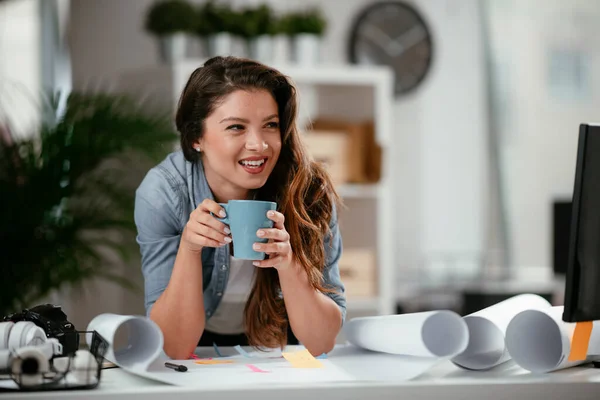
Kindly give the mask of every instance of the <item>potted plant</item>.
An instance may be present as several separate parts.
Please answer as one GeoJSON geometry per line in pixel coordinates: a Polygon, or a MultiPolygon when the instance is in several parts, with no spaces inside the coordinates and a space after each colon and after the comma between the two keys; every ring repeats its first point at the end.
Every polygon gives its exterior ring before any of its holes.
{"type": "Polygon", "coordinates": [[[187,37],[193,31],[196,26],[195,10],[191,4],[184,0],[161,0],[152,4],[146,15],[145,24],[145,29],[158,38],[160,59],[164,62],[172,63],[185,58],[187,43],[187,37]]]}
{"type": "Polygon", "coordinates": [[[196,34],[202,38],[206,44],[207,57],[230,55],[235,55],[235,37],[242,35],[241,22],[241,15],[237,12],[228,4],[216,4],[211,0],[201,6],[197,13],[196,34]]]}
{"type": "Polygon", "coordinates": [[[0,209],[0,251],[2,255],[0,289],[0,315],[21,310],[34,304],[56,291],[81,284],[93,278],[106,278],[131,288],[132,283],[110,268],[139,255],[139,248],[135,242],[135,227],[133,219],[134,192],[149,166],[164,158],[176,141],[177,136],[168,115],[149,111],[147,106],[134,103],[125,97],[103,94],[73,93],[68,97],[63,117],[56,118],[57,106],[44,115],[53,117],[45,120],[41,127],[28,135],[18,137],[12,133],[11,122],[0,123],[0,190],[2,202],[0,209]]]}
{"type": "Polygon", "coordinates": [[[296,12],[288,14],[282,18],[280,29],[288,34],[291,40],[292,60],[297,63],[310,65],[320,62],[320,54],[321,40],[327,26],[327,22],[319,9],[314,8],[301,12],[296,12]]]}
{"type": "Polygon", "coordinates": [[[273,61],[273,38],[276,33],[277,23],[275,16],[271,8],[268,5],[264,4],[257,7],[245,9],[241,14],[240,22],[242,23],[242,36],[245,38],[249,57],[261,62],[268,63],[273,61]]]}

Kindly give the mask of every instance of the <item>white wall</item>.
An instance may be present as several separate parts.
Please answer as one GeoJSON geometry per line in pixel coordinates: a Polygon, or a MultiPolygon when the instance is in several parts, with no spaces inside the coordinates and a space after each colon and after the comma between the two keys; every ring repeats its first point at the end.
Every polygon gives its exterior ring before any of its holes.
{"type": "MultiPolygon", "coordinates": [[[[434,0],[413,1],[423,13],[435,36],[435,63],[430,76],[416,93],[397,100],[393,125],[398,138],[395,142],[397,158],[397,197],[398,213],[396,242],[398,250],[399,281],[411,281],[417,278],[414,272],[428,260],[424,253],[480,253],[484,242],[487,205],[484,181],[486,174],[484,110],[478,20],[476,9],[477,0],[448,1],[434,0]]],[[[142,30],[144,13],[152,0],[121,1],[117,0],[72,0],[71,46],[75,87],[95,86],[99,78],[113,75],[123,69],[145,66],[157,62],[155,41],[142,30]]],[[[279,11],[319,5],[330,21],[323,45],[324,62],[345,63],[350,25],[356,15],[371,0],[267,0],[279,11]]],[[[115,309],[125,302],[132,308],[131,299],[115,296],[112,287],[94,302],[115,309]]],[[[241,0],[235,0],[232,4],[249,4],[241,0]]]]}
{"type": "Polygon", "coordinates": [[[25,0],[21,1],[0,2],[0,122],[9,118],[17,136],[29,133],[39,120],[38,114],[41,85],[40,54],[40,23],[38,3],[36,0],[25,0]]]}
{"type": "Polygon", "coordinates": [[[600,105],[600,53],[595,39],[600,38],[600,3],[592,1],[529,0],[525,1],[490,1],[496,70],[495,77],[500,85],[496,95],[502,105],[499,110],[502,159],[514,264],[519,267],[529,266],[547,268],[552,266],[551,201],[555,197],[571,198],[573,187],[579,123],[598,121],[600,105]],[[552,55],[561,50],[576,50],[588,57],[588,75],[582,74],[582,93],[569,84],[572,75],[564,68],[558,78],[563,82],[556,92],[553,88],[549,66],[552,55]]]}

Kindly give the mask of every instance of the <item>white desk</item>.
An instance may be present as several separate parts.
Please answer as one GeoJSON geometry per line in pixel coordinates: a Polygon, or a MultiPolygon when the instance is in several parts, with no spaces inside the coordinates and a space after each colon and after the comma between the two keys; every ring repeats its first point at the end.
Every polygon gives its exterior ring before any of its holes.
{"type": "Polygon", "coordinates": [[[0,399],[36,399],[59,400],[67,399],[154,400],[200,400],[217,399],[222,400],[250,398],[263,400],[326,399],[429,399],[439,400],[476,398],[488,400],[503,399],[547,400],[552,399],[570,400],[579,399],[598,399],[600,395],[600,369],[595,369],[590,366],[578,367],[543,375],[533,375],[510,362],[488,372],[477,372],[463,370],[444,360],[416,379],[404,382],[345,382],[325,384],[321,383],[308,385],[272,385],[268,387],[255,386],[239,387],[224,387],[220,390],[177,387],[162,384],[132,375],[120,369],[109,369],[103,371],[101,383],[96,390],[87,390],[0,394],[0,399]]]}

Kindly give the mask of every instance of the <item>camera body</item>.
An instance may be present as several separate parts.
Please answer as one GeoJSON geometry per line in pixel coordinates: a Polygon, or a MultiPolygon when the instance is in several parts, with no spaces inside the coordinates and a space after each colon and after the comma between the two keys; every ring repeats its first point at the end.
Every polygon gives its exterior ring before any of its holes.
{"type": "Polygon", "coordinates": [[[28,321],[32,322],[43,330],[48,338],[56,338],[62,346],[62,352],[63,356],[67,356],[75,354],[79,347],[79,334],[72,323],[67,320],[67,316],[62,310],[60,306],[51,304],[44,304],[6,316],[2,319],[6,322],[11,322],[28,321]]]}

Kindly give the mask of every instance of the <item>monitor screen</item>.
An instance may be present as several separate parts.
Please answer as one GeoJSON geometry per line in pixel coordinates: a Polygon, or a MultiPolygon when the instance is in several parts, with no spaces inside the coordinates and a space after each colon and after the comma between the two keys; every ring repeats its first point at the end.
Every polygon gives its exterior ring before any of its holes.
{"type": "Polygon", "coordinates": [[[552,258],[554,274],[558,276],[565,276],[567,270],[570,238],[570,230],[572,215],[571,211],[572,205],[571,199],[558,199],[553,202],[552,209],[552,258]]]}
{"type": "Polygon", "coordinates": [[[571,230],[565,293],[565,300],[563,320],[570,322],[600,320],[600,125],[582,124],[579,133],[577,158],[572,206],[571,230]]]}

